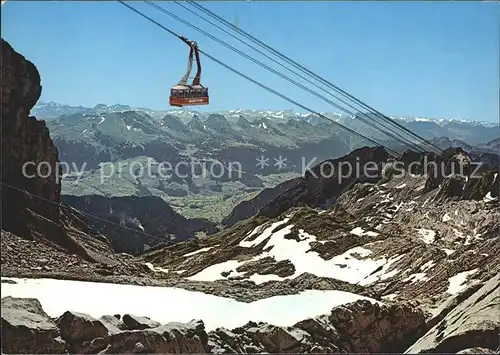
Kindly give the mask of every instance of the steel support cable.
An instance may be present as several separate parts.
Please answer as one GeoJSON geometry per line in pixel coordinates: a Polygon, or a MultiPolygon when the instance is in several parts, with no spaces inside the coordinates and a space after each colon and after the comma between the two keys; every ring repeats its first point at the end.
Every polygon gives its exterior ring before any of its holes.
{"type": "MultiPolygon", "coordinates": [[[[401,154],[392,149],[387,147],[382,144],[351,129],[316,111],[293,100],[271,88],[255,80],[217,59],[209,54],[199,49],[199,53],[203,54],[210,59],[215,62],[236,74],[248,80],[258,86],[305,110],[320,117],[330,121],[334,124],[340,127],[346,131],[364,139],[369,142],[384,148],[395,156],[399,156],[401,154]]],[[[147,15],[125,3],[124,0],[118,0],[118,2],[159,27],[179,38],[180,36],[147,15]]]]}
{"type": "Polygon", "coordinates": [[[308,74],[332,89],[360,105],[369,111],[390,124],[399,128],[415,138],[419,141],[424,143],[431,147],[439,153],[443,153],[441,149],[423,137],[410,130],[389,117],[381,113],[372,107],[353,96],[342,89],[286,56],[280,52],[264,43],[240,28],[237,28],[232,24],[223,18],[206,8],[192,0],[186,0],[186,1],[233,30],[247,38],[258,45],[266,49],[295,67],[296,68],[308,74]]]}
{"type": "MultiPolygon", "coordinates": [[[[145,2],[163,13],[188,26],[235,52],[244,57],[293,84],[298,87],[312,94],[333,106],[354,117],[354,113],[337,104],[326,97],[316,92],[283,74],[261,62],[249,55],[243,52],[212,35],[165,9],[155,4],[148,0],[145,1],[145,2]]],[[[418,151],[423,149],[412,142],[405,142],[399,137],[397,132],[393,132],[394,134],[389,133],[380,128],[374,127],[372,122],[368,119],[358,117],[359,120],[383,133],[389,137],[399,142],[400,143],[418,151]]]]}
{"type": "MultiPolygon", "coordinates": [[[[369,120],[371,118],[357,108],[330,92],[310,79],[281,63],[257,48],[249,44],[220,26],[205,18],[195,11],[187,7],[178,1],[174,0],[173,2],[206,22],[217,28],[226,34],[234,38],[280,66],[304,80],[331,96],[338,100],[352,109],[357,111],[369,120]]],[[[398,136],[399,142],[417,150],[426,150],[405,137],[398,136]],[[401,142],[403,139],[406,143],[401,142]]],[[[375,121],[371,121],[394,134],[398,135],[402,132],[396,132],[391,128],[384,125],[383,122],[375,121]]],[[[368,124],[373,128],[380,130],[372,125],[368,124]]],[[[152,6],[159,7],[158,5],[150,5],[152,6]]],[[[147,3],[151,3],[150,1],[146,1],[147,3]]]]}
{"type": "Polygon", "coordinates": [[[409,134],[416,138],[416,139],[425,143],[439,152],[442,152],[442,150],[424,138],[418,135],[412,131],[366,104],[352,95],[323,78],[296,62],[286,56],[280,52],[269,46],[243,30],[236,27],[232,24],[203,6],[198,4],[192,0],[187,0],[185,1],[195,6],[210,16],[237,32],[244,35],[248,39],[273,53],[295,67],[304,72],[307,73],[321,82],[325,85],[340,93],[346,97],[350,98],[353,101],[357,102],[372,113],[405,131],[409,134]]]}

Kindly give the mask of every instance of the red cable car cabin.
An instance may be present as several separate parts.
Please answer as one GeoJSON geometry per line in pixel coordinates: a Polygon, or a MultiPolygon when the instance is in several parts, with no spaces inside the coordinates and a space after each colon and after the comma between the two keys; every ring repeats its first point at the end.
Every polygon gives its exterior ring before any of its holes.
{"type": "Polygon", "coordinates": [[[208,89],[200,85],[196,86],[182,86],[178,85],[171,88],[170,97],[169,101],[171,106],[175,106],[179,107],[195,105],[205,105],[209,104],[208,89]]]}
{"type": "Polygon", "coordinates": [[[185,106],[204,105],[209,104],[208,88],[202,86],[200,82],[201,78],[201,67],[198,49],[196,42],[190,41],[183,37],[181,39],[190,46],[190,50],[188,62],[188,68],[186,73],[181,80],[176,86],[171,87],[169,102],[171,106],[181,107],[185,106]],[[196,75],[193,79],[192,85],[187,84],[192,67],[193,58],[193,54],[195,55],[198,69],[196,75]]]}

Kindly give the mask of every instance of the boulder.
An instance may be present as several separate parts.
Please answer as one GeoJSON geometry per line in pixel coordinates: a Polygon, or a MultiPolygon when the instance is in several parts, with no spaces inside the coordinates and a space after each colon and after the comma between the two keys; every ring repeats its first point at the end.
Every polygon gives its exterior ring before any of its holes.
{"type": "Polygon", "coordinates": [[[93,341],[84,343],[80,352],[83,353],[98,353],[102,354],[111,353],[208,353],[208,336],[204,329],[204,325],[202,321],[192,321],[188,323],[170,323],[154,328],[139,330],[129,330],[99,338],[94,339],[93,341]]]}
{"type": "Polygon", "coordinates": [[[46,353],[60,354],[65,353],[66,344],[60,337],[59,331],[55,323],[44,311],[40,303],[37,299],[25,298],[15,298],[8,296],[1,299],[2,335],[2,342],[1,343],[2,353],[9,354],[31,353],[32,354],[48,354],[46,353]]]}
{"type": "Polygon", "coordinates": [[[340,338],[336,345],[346,351],[358,353],[397,352],[404,351],[412,342],[425,333],[426,327],[426,314],[420,309],[409,303],[382,305],[365,300],[360,300],[352,303],[334,308],[329,317],[329,321],[337,330],[340,338]]]}
{"type": "Polygon", "coordinates": [[[99,337],[103,337],[109,335],[109,330],[102,321],[96,319],[86,314],[67,311],[57,319],[57,324],[59,328],[61,336],[64,340],[70,343],[80,343],[86,341],[92,340],[99,337]]]}
{"type": "Polygon", "coordinates": [[[126,329],[129,330],[141,330],[151,328],[155,328],[161,326],[161,323],[154,321],[147,317],[143,317],[127,314],[125,314],[122,319],[126,329]]]}

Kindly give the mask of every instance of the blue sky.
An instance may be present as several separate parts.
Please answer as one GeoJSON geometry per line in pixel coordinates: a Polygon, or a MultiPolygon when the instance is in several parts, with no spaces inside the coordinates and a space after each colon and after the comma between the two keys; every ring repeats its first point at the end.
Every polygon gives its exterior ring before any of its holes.
{"type": "MultiPolygon", "coordinates": [[[[242,2],[202,2],[205,6],[231,22],[237,17],[241,28],[386,114],[498,121],[500,6],[494,3],[462,2],[242,2]]],[[[41,100],[76,105],[92,106],[99,103],[113,104],[119,103],[156,109],[168,108],[169,87],[178,82],[186,67],[188,48],[177,39],[139,16],[117,2],[107,1],[94,2],[8,1],[2,7],[2,36],[17,50],[36,64],[41,74],[43,88],[41,100]]],[[[268,72],[194,30],[141,2],[129,3],[175,31],[197,41],[203,50],[228,64],[317,111],[340,111],[323,101],[268,72]]],[[[202,83],[210,88],[211,100],[208,110],[240,108],[259,109],[296,109],[293,105],[241,78],[202,56],[202,83]]],[[[171,2],[160,2],[161,6],[281,71],[280,67],[171,2]]]]}

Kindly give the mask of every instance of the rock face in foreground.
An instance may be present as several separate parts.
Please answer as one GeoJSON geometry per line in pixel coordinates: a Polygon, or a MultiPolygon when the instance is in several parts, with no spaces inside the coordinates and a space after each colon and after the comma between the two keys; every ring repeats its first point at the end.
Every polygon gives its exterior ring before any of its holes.
{"type": "Polygon", "coordinates": [[[408,353],[437,353],[454,353],[477,347],[492,350],[500,350],[500,276],[497,275],[487,282],[477,291],[470,297],[456,307],[428,332],[406,351],[408,353]]]}
{"type": "Polygon", "coordinates": [[[403,351],[406,347],[426,330],[426,315],[412,304],[392,305],[380,305],[365,301],[359,301],[334,308],[330,314],[304,320],[290,327],[283,327],[262,323],[251,322],[241,327],[230,330],[220,328],[207,333],[202,320],[194,320],[188,323],[170,323],[162,325],[150,319],[131,315],[118,316],[106,316],[96,319],[88,315],[72,312],[66,312],[54,321],[45,313],[36,299],[2,298],[2,353],[84,353],[88,354],[121,353],[205,353],[306,352],[392,352],[403,351]]]}
{"type": "Polygon", "coordinates": [[[373,304],[368,301],[359,301],[342,306],[336,307],[329,314],[303,320],[290,327],[281,327],[268,324],[251,322],[242,327],[230,331],[220,328],[209,334],[214,353],[278,353],[282,352],[305,353],[360,353],[401,352],[414,340],[424,332],[426,327],[425,314],[418,308],[410,304],[394,305],[383,305],[373,304]]]}
{"type": "Polygon", "coordinates": [[[144,318],[135,321],[136,327],[126,326],[122,321],[114,316],[107,316],[97,319],[85,314],[66,312],[54,321],[43,310],[37,299],[19,299],[5,296],[2,300],[2,353],[11,354],[31,353],[36,354],[59,353],[88,353],[92,354],[103,353],[208,353],[207,340],[207,334],[202,321],[194,321],[186,324],[172,323],[164,325],[155,324],[151,321],[155,328],[144,328],[144,318]]]}
{"type": "Polygon", "coordinates": [[[1,299],[2,335],[2,353],[65,353],[65,344],[59,337],[59,330],[54,322],[44,311],[39,301],[35,299],[22,299],[9,297],[5,297],[1,299]]]}

